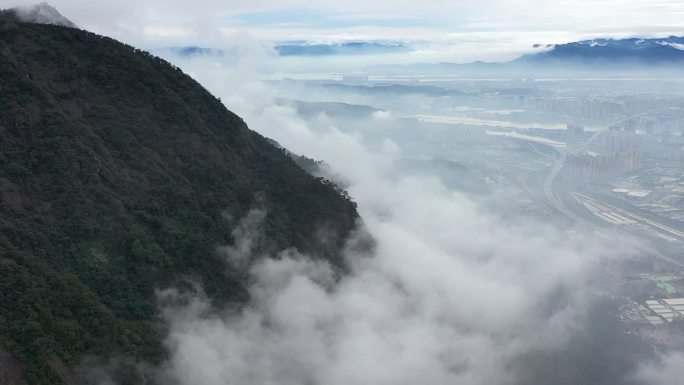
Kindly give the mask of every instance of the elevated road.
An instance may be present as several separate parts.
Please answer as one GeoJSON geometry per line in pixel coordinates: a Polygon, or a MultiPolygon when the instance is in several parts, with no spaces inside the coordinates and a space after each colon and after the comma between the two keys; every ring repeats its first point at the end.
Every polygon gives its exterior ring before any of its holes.
{"type": "MultiPolygon", "coordinates": [[[[571,151],[567,148],[561,148],[553,146],[547,146],[557,152],[559,155],[554,166],[544,181],[544,194],[548,202],[559,211],[576,222],[581,224],[588,225],[589,223],[573,213],[567,208],[563,202],[554,191],[554,184],[556,179],[565,165],[568,155],[576,155],[582,152],[589,146],[604,132],[608,130],[610,126],[632,119],[652,113],[662,109],[655,109],[625,117],[616,120],[609,123],[602,129],[598,130],[583,144],[571,151]]],[[[538,143],[542,145],[543,143],[538,143]]]]}
{"type": "MultiPolygon", "coordinates": [[[[605,230],[605,226],[602,226],[579,215],[568,208],[555,189],[557,178],[563,169],[569,155],[577,155],[584,151],[604,132],[612,125],[657,111],[659,110],[652,110],[620,119],[607,124],[605,128],[598,130],[584,143],[573,150],[551,146],[547,146],[555,151],[558,155],[553,167],[545,179],[543,186],[543,192],[546,199],[555,209],[578,224],[591,230],[603,234],[600,230],[605,230]]],[[[657,230],[666,232],[681,239],[684,234],[680,231],[619,208],[611,206],[611,208],[626,215],[639,222],[657,230]]],[[[684,263],[673,259],[664,255],[660,252],[656,250],[652,250],[652,256],[671,263],[681,268],[684,268],[684,263]]],[[[623,229],[615,226],[615,232],[629,236],[634,235],[623,229]]]]}

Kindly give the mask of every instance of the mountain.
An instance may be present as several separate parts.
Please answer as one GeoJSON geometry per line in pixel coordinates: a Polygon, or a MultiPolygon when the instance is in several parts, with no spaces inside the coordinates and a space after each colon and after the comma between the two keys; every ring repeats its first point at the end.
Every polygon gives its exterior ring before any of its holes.
{"type": "MultiPolygon", "coordinates": [[[[634,66],[641,65],[676,65],[684,62],[684,38],[671,36],[666,38],[656,39],[640,39],[636,38],[624,39],[595,39],[556,45],[551,46],[550,50],[525,55],[511,63],[542,65],[568,65],[568,64],[589,66],[604,65],[634,66]]],[[[540,48],[539,44],[535,48],[540,48]]]]}
{"type": "Polygon", "coordinates": [[[360,42],[354,42],[327,44],[319,44],[299,43],[276,45],[275,49],[280,56],[320,56],[343,55],[366,55],[381,54],[402,53],[411,52],[410,48],[403,44],[397,43],[369,42],[362,41],[360,42]]]}
{"type": "Polygon", "coordinates": [[[225,55],[225,53],[223,50],[215,48],[207,48],[195,46],[186,46],[182,47],[166,47],[158,49],[151,50],[152,53],[157,54],[161,56],[181,57],[185,58],[192,57],[200,57],[204,56],[217,57],[221,57],[225,55]]]}
{"type": "MultiPolygon", "coordinates": [[[[355,42],[323,44],[313,44],[305,42],[292,42],[294,43],[276,45],[273,47],[279,56],[322,56],[345,55],[375,55],[410,52],[411,48],[399,43],[369,42],[355,42]]],[[[152,50],[152,52],[163,56],[180,57],[184,58],[191,57],[205,56],[214,57],[224,57],[229,58],[233,56],[232,53],[220,49],[194,46],[182,46],[178,47],[168,47],[152,50]]]]}
{"type": "Polygon", "coordinates": [[[345,269],[339,251],[358,218],[355,206],[335,184],[304,172],[285,151],[249,129],[242,119],[226,109],[221,102],[175,66],[145,52],[89,32],[53,25],[22,23],[12,18],[1,18],[0,23],[0,257],[0,383],[72,384],[78,367],[85,362],[118,363],[119,383],[136,383],[132,362],[159,363],[163,358],[164,325],[160,323],[155,291],[167,288],[194,291],[198,283],[216,304],[243,303],[247,298],[245,272],[229,266],[218,248],[236,242],[232,233],[238,220],[256,208],[265,215],[254,241],[257,255],[293,247],[345,269]]]}
{"type": "Polygon", "coordinates": [[[555,45],[551,44],[547,45],[536,44],[533,52],[507,62],[483,62],[479,61],[468,63],[417,63],[406,65],[378,65],[367,68],[369,74],[421,74],[475,76],[509,76],[513,77],[583,75],[600,72],[603,76],[629,76],[633,74],[649,76],[679,76],[684,62],[684,37],[671,36],[666,38],[650,39],[632,38],[628,39],[595,39],[555,45]],[[653,68],[659,69],[654,73],[653,68]]]}
{"type": "Polygon", "coordinates": [[[6,19],[29,23],[46,24],[58,25],[73,28],[77,28],[77,26],[58,12],[55,8],[46,3],[42,3],[32,6],[23,6],[0,11],[0,19],[6,19]]]}

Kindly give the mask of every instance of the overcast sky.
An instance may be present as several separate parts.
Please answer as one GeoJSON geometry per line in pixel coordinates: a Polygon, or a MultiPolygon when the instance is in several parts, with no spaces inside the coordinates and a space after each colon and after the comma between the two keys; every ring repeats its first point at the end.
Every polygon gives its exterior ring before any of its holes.
{"type": "MultiPolygon", "coordinates": [[[[487,44],[510,45],[516,51],[535,43],[556,43],[591,37],[658,36],[684,33],[684,2],[680,0],[455,0],[351,0],[347,1],[261,0],[244,1],[196,0],[192,1],[144,0],[95,1],[91,0],[53,0],[49,3],[79,26],[145,48],[182,44],[211,44],[224,37],[248,35],[253,38],[268,41],[304,40],[311,41],[374,40],[426,41],[448,45],[469,44],[487,44]]],[[[2,8],[33,3],[25,0],[0,0],[2,8]]]]}

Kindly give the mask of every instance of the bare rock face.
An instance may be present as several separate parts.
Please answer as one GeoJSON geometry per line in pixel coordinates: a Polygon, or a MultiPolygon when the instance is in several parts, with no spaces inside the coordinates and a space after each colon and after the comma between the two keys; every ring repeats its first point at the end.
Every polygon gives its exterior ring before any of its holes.
{"type": "Polygon", "coordinates": [[[46,3],[41,3],[35,5],[18,7],[0,11],[0,18],[11,18],[21,22],[43,24],[47,24],[58,25],[73,28],[77,28],[77,26],[58,12],[55,8],[46,3]]]}

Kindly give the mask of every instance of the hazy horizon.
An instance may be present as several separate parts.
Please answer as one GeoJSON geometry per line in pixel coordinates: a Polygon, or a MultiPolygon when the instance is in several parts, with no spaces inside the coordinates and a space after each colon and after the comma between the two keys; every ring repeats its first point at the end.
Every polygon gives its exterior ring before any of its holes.
{"type": "MultiPolygon", "coordinates": [[[[314,43],[335,43],[353,41],[384,41],[399,42],[416,46],[415,52],[393,59],[402,63],[419,62],[438,62],[505,61],[533,51],[533,44],[557,44],[596,38],[665,37],[672,35],[684,35],[684,4],[677,1],[662,1],[651,3],[632,0],[574,1],[444,1],[430,0],[416,4],[409,1],[391,2],[380,0],[357,2],[318,2],[314,5],[301,1],[261,1],[245,3],[232,1],[160,2],[55,0],[49,3],[82,28],[114,38],[144,49],[193,45],[218,48],[239,46],[242,41],[254,41],[266,46],[293,41],[304,41],[314,43]]],[[[0,9],[37,3],[31,1],[1,0],[0,9]]]]}

